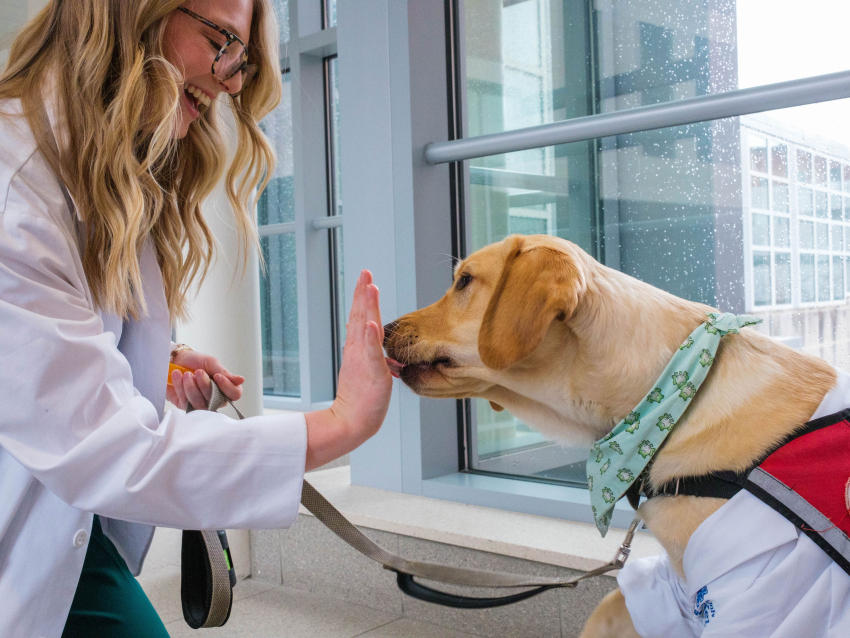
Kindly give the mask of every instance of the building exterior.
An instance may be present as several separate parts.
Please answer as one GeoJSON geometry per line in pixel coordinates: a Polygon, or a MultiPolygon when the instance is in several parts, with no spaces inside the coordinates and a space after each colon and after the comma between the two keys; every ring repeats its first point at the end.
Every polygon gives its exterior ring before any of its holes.
{"type": "Polygon", "coordinates": [[[747,311],[765,319],[764,331],[794,347],[820,357],[845,370],[850,369],[850,335],[847,331],[850,307],[846,301],[850,290],[850,153],[850,147],[806,132],[765,115],[740,117],[742,160],[742,209],[747,240],[745,246],[747,311]]]}

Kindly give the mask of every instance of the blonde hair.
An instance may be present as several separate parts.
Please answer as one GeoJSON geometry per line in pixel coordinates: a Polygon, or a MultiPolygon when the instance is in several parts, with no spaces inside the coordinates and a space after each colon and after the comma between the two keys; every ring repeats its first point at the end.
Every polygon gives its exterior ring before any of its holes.
{"type": "MultiPolygon", "coordinates": [[[[51,0],[46,7],[24,27],[12,45],[7,67],[0,77],[0,99],[18,99],[44,155],[65,182],[85,222],[87,235],[82,264],[97,306],[126,318],[146,313],[139,262],[142,247],[149,236],[153,240],[162,272],[168,308],[173,318],[187,316],[187,291],[193,282],[202,282],[214,256],[215,242],[199,208],[224,173],[226,146],[217,101],[201,113],[183,140],[174,139],[184,78],[163,58],[163,38],[168,17],[185,0],[51,0]],[[67,125],[58,158],[51,152],[38,115],[46,78],[53,76],[57,112],[67,125]]],[[[270,0],[255,0],[249,44],[249,62],[259,67],[255,79],[236,97],[227,97],[235,118],[238,143],[235,157],[226,175],[226,193],[235,212],[243,268],[250,249],[258,246],[255,218],[256,199],[268,183],[275,159],[273,150],[257,123],[278,104],[281,94],[276,21],[270,0]]]]}

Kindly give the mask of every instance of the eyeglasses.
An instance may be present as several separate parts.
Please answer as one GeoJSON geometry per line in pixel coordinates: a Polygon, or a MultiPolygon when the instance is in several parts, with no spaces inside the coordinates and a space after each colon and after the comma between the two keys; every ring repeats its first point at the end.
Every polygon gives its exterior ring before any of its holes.
{"type": "MultiPolygon", "coordinates": [[[[226,40],[216,56],[212,64],[212,75],[221,82],[225,82],[241,72],[242,76],[242,82],[240,92],[247,86],[257,73],[258,67],[248,63],[247,47],[237,35],[219,26],[196,13],[184,7],[178,7],[179,10],[225,36],[226,40]]],[[[220,45],[210,38],[210,43],[216,47],[220,45]]]]}

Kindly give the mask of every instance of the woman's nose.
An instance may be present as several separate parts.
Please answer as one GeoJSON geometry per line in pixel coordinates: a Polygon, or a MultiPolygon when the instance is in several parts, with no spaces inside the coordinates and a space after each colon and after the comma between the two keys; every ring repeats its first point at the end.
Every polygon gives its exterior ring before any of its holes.
{"type": "Polygon", "coordinates": [[[235,95],[241,91],[242,87],[242,72],[236,72],[232,77],[227,80],[217,80],[225,92],[231,95],[235,95]]]}

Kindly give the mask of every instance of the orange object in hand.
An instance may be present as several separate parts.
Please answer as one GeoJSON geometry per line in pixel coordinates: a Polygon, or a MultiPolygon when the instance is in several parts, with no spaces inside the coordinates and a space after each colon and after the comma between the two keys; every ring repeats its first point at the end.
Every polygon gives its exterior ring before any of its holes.
{"type": "Polygon", "coordinates": [[[176,370],[182,373],[193,372],[193,370],[171,363],[169,364],[168,379],[167,384],[172,386],[172,373],[176,370]]]}

